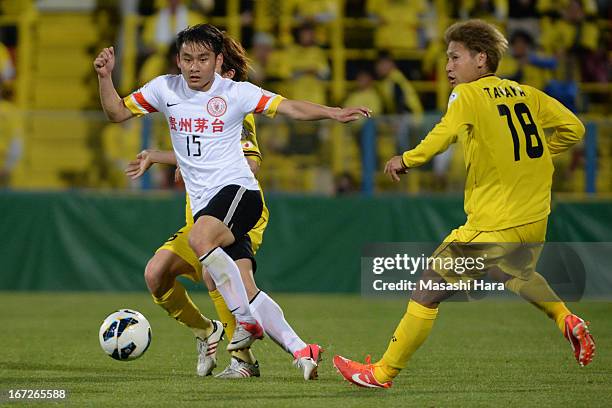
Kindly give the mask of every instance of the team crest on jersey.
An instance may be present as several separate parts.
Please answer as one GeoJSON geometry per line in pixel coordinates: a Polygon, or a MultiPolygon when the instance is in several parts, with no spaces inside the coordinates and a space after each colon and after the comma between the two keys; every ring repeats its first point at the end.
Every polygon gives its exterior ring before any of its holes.
{"type": "Polygon", "coordinates": [[[215,117],[220,117],[226,112],[227,108],[227,102],[222,98],[217,96],[210,99],[207,105],[207,110],[209,114],[215,117]]]}
{"type": "Polygon", "coordinates": [[[452,92],[449,98],[448,105],[449,106],[457,99],[458,95],[456,92],[452,92]]]}

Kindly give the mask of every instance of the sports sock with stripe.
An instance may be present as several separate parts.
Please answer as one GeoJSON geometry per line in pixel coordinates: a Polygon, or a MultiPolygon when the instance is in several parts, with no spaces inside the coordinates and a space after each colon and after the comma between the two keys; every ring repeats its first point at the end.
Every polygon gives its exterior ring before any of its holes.
{"type": "Polygon", "coordinates": [[[237,265],[227,253],[223,249],[218,247],[201,257],[200,261],[203,267],[206,268],[216,284],[217,289],[222,295],[231,313],[235,316],[238,321],[254,323],[255,319],[252,315],[250,309],[246,291],[237,265]]]}
{"type": "MultiPolygon", "coordinates": [[[[234,316],[228,308],[222,296],[219,291],[217,289],[208,292],[212,300],[218,316],[224,327],[228,339],[232,339],[236,325],[236,321],[234,316]]],[[[256,359],[250,348],[241,350],[234,351],[230,354],[249,364],[255,364],[256,359]]]]}
{"type": "Polygon", "coordinates": [[[263,291],[259,291],[251,301],[250,306],[253,314],[263,327],[266,334],[278,344],[286,351],[292,355],[297,351],[306,347],[306,343],[300,338],[286,320],[283,312],[279,305],[263,291]]]}

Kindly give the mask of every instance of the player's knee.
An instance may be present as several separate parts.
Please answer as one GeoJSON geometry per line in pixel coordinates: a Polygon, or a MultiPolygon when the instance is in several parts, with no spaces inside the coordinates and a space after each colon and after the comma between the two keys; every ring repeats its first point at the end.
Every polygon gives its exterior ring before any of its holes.
{"type": "Polygon", "coordinates": [[[436,309],[438,308],[440,303],[438,302],[426,302],[420,303],[422,302],[416,302],[418,303],[422,306],[427,308],[430,309],[436,309]]]}
{"type": "Polygon", "coordinates": [[[505,283],[509,281],[514,278],[514,277],[504,272],[500,269],[496,267],[492,267],[488,272],[489,277],[499,282],[505,283]]]}
{"type": "Polygon", "coordinates": [[[434,309],[438,308],[440,302],[433,299],[432,295],[425,292],[419,291],[421,292],[416,292],[411,296],[411,300],[427,308],[434,309]]]}
{"type": "Polygon", "coordinates": [[[229,228],[220,221],[211,217],[201,217],[194,225],[189,235],[189,245],[199,257],[219,247],[225,247],[230,245],[235,242],[235,237],[229,228]]]}
{"type": "Polygon", "coordinates": [[[428,290],[414,290],[411,296],[411,300],[425,307],[434,309],[437,308],[441,301],[439,297],[436,292],[428,290]]]}
{"type": "Polygon", "coordinates": [[[163,295],[164,287],[164,281],[167,279],[168,271],[163,262],[161,262],[154,257],[146,264],[144,275],[145,281],[149,290],[153,295],[158,297],[163,295]]]}
{"type": "Polygon", "coordinates": [[[217,241],[213,238],[207,235],[194,233],[192,232],[189,236],[189,245],[198,256],[201,256],[211,251],[217,247],[220,246],[217,241]]]}

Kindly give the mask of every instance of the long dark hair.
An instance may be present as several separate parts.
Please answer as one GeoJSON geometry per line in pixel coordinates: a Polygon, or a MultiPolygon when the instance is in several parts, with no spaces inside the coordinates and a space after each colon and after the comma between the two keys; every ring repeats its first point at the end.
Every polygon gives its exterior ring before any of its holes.
{"type": "Polygon", "coordinates": [[[190,43],[200,44],[214,52],[215,56],[222,52],[224,41],[224,34],[217,28],[209,24],[198,24],[187,28],[178,33],[176,40],[177,49],[179,53],[183,44],[190,43]]]}
{"type": "Polygon", "coordinates": [[[233,79],[237,81],[246,81],[250,68],[250,61],[245,50],[240,43],[239,43],[225,33],[224,32],[223,51],[222,50],[223,56],[222,72],[227,72],[234,69],[235,73],[233,79]]]}

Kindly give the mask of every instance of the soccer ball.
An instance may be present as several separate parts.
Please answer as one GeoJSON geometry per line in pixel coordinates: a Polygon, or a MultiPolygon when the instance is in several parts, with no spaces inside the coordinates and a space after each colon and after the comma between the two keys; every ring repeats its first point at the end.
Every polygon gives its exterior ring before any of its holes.
{"type": "Polygon", "coordinates": [[[143,355],[151,343],[151,328],[149,323],[145,317],[140,313],[136,311],[127,309],[122,309],[108,316],[101,325],[99,332],[99,339],[101,347],[108,355],[117,360],[125,361],[128,360],[133,360],[143,355]]]}

